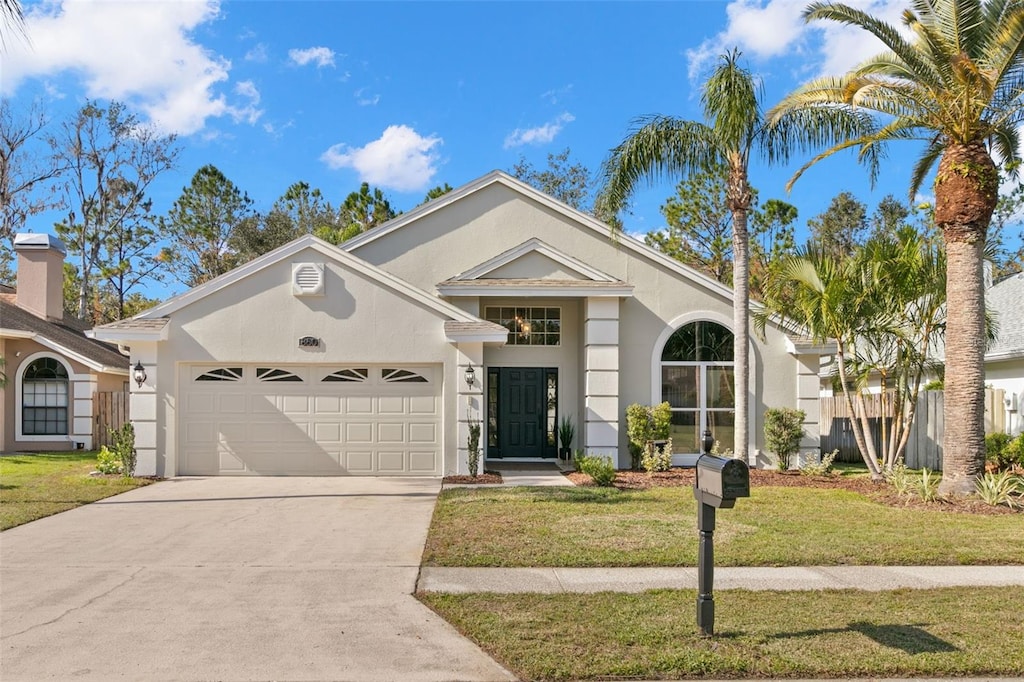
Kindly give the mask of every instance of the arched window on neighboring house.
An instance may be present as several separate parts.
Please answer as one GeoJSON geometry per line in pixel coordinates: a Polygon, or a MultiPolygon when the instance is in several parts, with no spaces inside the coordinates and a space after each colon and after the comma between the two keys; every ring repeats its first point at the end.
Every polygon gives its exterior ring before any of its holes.
{"type": "Polygon", "coordinates": [[[63,364],[55,358],[43,357],[30,363],[24,371],[22,386],[22,435],[68,435],[69,376],[63,364]]]}
{"type": "Polygon", "coordinates": [[[670,403],[672,410],[672,433],[674,453],[691,454],[700,452],[701,433],[710,428],[722,451],[734,449],[735,399],[735,387],[733,355],[734,336],[730,330],[715,322],[701,320],[685,324],[674,332],[665,343],[661,359],[662,400],[670,403]]]}

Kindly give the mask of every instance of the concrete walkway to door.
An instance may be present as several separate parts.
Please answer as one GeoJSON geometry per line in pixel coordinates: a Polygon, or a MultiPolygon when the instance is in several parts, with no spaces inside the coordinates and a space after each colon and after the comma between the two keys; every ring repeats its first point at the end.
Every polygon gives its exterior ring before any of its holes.
{"type": "Polygon", "coordinates": [[[511,675],[412,596],[423,547],[440,480],[424,478],[184,478],[165,481],[0,533],[0,675],[5,682],[25,680],[513,680],[511,675]]]}

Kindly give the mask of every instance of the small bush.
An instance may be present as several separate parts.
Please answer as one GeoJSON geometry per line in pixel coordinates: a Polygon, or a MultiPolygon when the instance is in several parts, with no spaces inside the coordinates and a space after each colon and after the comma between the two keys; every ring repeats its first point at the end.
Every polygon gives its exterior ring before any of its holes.
{"type": "Polygon", "coordinates": [[[913,493],[915,489],[915,480],[912,472],[905,465],[902,461],[899,461],[888,471],[884,475],[885,480],[893,487],[898,495],[909,495],[913,493]]]}
{"type": "Polygon", "coordinates": [[[710,454],[720,457],[730,459],[735,458],[735,454],[733,450],[728,448],[724,450],[720,450],[720,442],[716,440],[713,445],[710,454]]]}
{"type": "Polygon", "coordinates": [[[1024,469],[1024,433],[1022,433],[1007,444],[1003,451],[1003,456],[1006,468],[1017,468],[1024,469]]]}
{"type": "Polygon", "coordinates": [[[993,433],[985,436],[986,456],[986,461],[990,468],[1000,471],[1010,470],[1016,467],[1024,467],[1024,435],[1014,438],[1008,434],[1002,433],[993,433]]]}
{"type": "Polygon", "coordinates": [[[979,498],[988,504],[994,506],[1005,505],[1011,508],[1024,505],[1019,496],[1024,485],[1024,478],[1018,477],[1007,471],[997,473],[988,473],[978,477],[975,484],[979,498]]]}
{"type": "Polygon", "coordinates": [[[477,477],[479,473],[480,447],[481,423],[473,421],[469,423],[468,430],[468,439],[467,443],[468,453],[468,466],[470,477],[477,477]]]}
{"type": "Polygon", "coordinates": [[[616,471],[614,466],[610,457],[592,456],[585,455],[577,460],[577,468],[584,473],[591,477],[598,486],[604,487],[608,487],[612,485],[616,476],[616,471]]]}
{"type": "Polygon", "coordinates": [[[652,407],[636,403],[629,405],[626,410],[627,434],[631,459],[631,466],[634,470],[640,467],[646,443],[652,440],[663,440],[669,437],[671,430],[671,406],[667,401],[652,407]]]}
{"type": "Polygon", "coordinates": [[[137,460],[137,452],[135,446],[135,435],[134,428],[131,422],[125,422],[120,429],[111,429],[110,433],[113,443],[113,451],[120,460],[122,467],[120,473],[126,477],[130,477],[134,476],[137,460]]]}
{"type": "Polygon", "coordinates": [[[803,410],[791,408],[771,408],[765,411],[765,420],[764,431],[767,449],[775,455],[777,465],[780,471],[788,470],[791,466],[793,457],[799,450],[800,439],[804,436],[803,423],[806,415],[803,410]]]}
{"type": "Polygon", "coordinates": [[[817,462],[805,462],[800,468],[800,473],[804,475],[813,476],[826,476],[830,474],[834,461],[838,454],[838,448],[829,453],[822,455],[817,462]]]}
{"type": "Polygon", "coordinates": [[[97,456],[97,471],[102,474],[108,475],[117,474],[121,474],[123,465],[118,454],[103,446],[97,456]]]}
{"type": "Polygon", "coordinates": [[[671,467],[672,463],[672,441],[670,437],[659,450],[654,441],[648,441],[644,450],[644,454],[641,463],[644,469],[649,473],[668,471],[671,467]]]}

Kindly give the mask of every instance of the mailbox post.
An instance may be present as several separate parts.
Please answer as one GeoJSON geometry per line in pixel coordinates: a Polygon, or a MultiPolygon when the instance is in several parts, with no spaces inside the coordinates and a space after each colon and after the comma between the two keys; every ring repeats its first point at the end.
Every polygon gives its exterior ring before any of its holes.
{"type": "Polygon", "coordinates": [[[697,624],[704,636],[713,636],[714,622],[713,578],[714,574],[714,551],[713,538],[717,508],[733,508],[738,497],[750,497],[748,465],[743,460],[722,458],[709,454],[715,442],[709,429],[704,431],[702,442],[703,453],[697,462],[694,489],[694,496],[697,501],[697,522],[699,534],[697,617],[697,624]]]}

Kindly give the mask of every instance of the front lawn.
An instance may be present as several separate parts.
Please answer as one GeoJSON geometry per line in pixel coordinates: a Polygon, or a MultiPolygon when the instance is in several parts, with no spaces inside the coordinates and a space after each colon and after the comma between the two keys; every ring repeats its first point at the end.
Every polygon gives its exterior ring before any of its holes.
{"type": "Polygon", "coordinates": [[[114,477],[91,477],[89,473],[97,469],[96,453],[87,451],[16,455],[0,457],[0,531],[152,483],[149,479],[114,477]]]}
{"type": "Polygon", "coordinates": [[[709,639],[700,636],[695,623],[695,591],[667,590],[635,594],[422,594],[418,597],[523,680],[645,679],[802,677],[807,678],[959,677],[1018,676],[1024,674],[1024,626],[1019,603],[1006,588],[974,587],[927,590],[788,592],[723,591],[716,593],[716,635],[709,639]]]}
{"type": "MultiPolygon", "coordinates": [[[[653,488],[645,490],[581,487],[551,488],[457,489],[443,491],[436,506],[422,563],[441,566],[564,567],[609,566],[694,566],[697,554],[696,510],[690,487],[653,488]]],[[[724,566],[872,565],[971,565],[1024,563],[1019,539],[1024,533],[1024,514],[982,515],[886,505],[859,493],[841,489],[754,486],[750,499],[740,499],[734,509],[719,510],[715,541],[716,564],[724,566]]]]}

